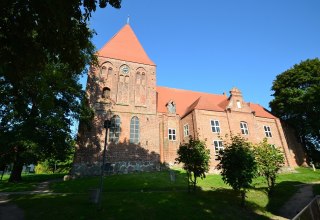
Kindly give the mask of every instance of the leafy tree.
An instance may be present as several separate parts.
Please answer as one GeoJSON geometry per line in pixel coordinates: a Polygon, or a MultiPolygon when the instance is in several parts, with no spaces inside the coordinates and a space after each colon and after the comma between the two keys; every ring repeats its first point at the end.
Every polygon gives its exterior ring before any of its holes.
{"type": "MultiPolygon", "coordinates": [[[[92,117],[92,112],[83,104],[85,96],[78,81],[86,66],[95,60],[94,47],[91,41],[93,31],[88,28],[88,22],[92,12],[96,10],[97,0],[47,1],[22,0],[5,0],[0,2],[0,40],[1,44],[0,51],[0,160],[6,160],[6,163],[14,163],[9,181],[20,181],[23,163],[31,163],[48,158],[59,160],[64,160],[71,147],[70,143],[71,137],[70,126],[75,119],[84,119],[92,117]]],[[[99,6],[104,7],[108,4],[119,9],[121,0],[99,0],[99,6]]]]}
{"type": "Polygon", "coordinates": [[[284,164],[284,157],[282,152],[274,146],[270,144],[268,144],[266,137],[263,141],[256,145],[254,149],[255,157],[257,163],[258,169],[258,174],[264,177],[265,178],[268,185],[268,194],[271,195],[273,191],[275,184],[278,171],[279,171],[284,164]]]}
{"type": "Polygon", "coordinates": [[[189,143],[184,144],[180,145],[180,146],[177,153],[178,153],[178,158],[175,159],[179,163],[183,163],[183,168],[186,170],[188,178],[188,190],[190,193],[190,188],[193,187],[193,191],[195,191],[197,182],[197,178],[201,178],[202,179],[206,177],[205,173],[209,171],[210,150],[206,149],[206,145],[205,142],[198,139],[194,139],[190,136],[189,143]]]}
{"type": "Polygon", "coordinates": [[[270,102],[270,106],[274,114],[286,122],[295,129],[299,138],[306,149],[311,159],[316,162],[320,162],[320,123],[319,119],[320,111],[320,60],[317,58],[313,59],[309,59],[295,65],[291,68],[277,76],[273,83],[272,87],[274,99],[270,102]]]}
{"type": "Polygon", "coordinates": [[[221,170],[221,173],[223,181],[232,187],[236,191],[240,192],[241,200],[241,205],[244,206],[245,202],[246,193],[249,188],[253,178],[255,177],[257,170],[257,166],[255,161],[254,154],[251,148],[250,143],[246,141],[243,137],[239,136],[231,136],[231,143],[227,143],[224,151],[220,153],[220,161],[217,168],[221,170]]]}

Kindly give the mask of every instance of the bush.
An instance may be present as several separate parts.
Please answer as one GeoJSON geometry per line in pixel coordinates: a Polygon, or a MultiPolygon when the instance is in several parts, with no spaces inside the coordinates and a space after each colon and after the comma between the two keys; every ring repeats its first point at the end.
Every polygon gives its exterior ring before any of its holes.
{"type": "Polygon", "coordinates": [[[227,144],[225,150],[221,153],[220,158],[220,162],[217,167],[221,172],[222,178],[225,183],[231,186],[234,190],[239,192],[241,197],[241,205],[245,207],[245,199],[247,190],[251,187],[252,180],[255,176],[257,169],[255,158],[249,142],[246,141],[243,137],[239,136],[231,136],[231,143],[227,144]]]}

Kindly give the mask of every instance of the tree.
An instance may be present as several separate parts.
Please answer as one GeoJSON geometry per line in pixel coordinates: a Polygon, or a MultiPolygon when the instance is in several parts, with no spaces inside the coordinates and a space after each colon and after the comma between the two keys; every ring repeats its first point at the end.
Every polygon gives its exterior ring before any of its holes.
{"type": "Polygon", "coordinates": [[[293,127],[302,143],[305,147],[310,158],[315,162],[320,162],[320,123],[319,119],[320,111],[320,60],[317,58],[311,60],[309,59],[295,65],[286,71],[278,75],[274,81],[272,87],[274,99],[270,102],[270,106],[273,113],[291,126],[293,127]]]}
{"type": "MultiPolygon", "coordinates": [[[[95,61],[94,47],[91,41],[94,32],[88,28],[88,22],[92,12],[96,10],[96,0],[46,1],[22,0],[5,0],[0,2],[0,40],[1,44],[0,51],[0,160],[5,159],[7,163],[14,163],[9,181],[21,181],[22,164],[35,162],[40,159],[50,158],[62,161],[70,150],[70,143],[71,135],[70,126],[74,120],[92,117],[92,111],[82,104],[86,96],[78,81],[86,66],[95,61]]],[[[121,0],[99,0],[99,6],[104,8],[108,4],[119,9],[121,0]]]]}
{"type": "Polygon", "coordinates": [[[271,195],[273,191],[275,184],[278,171],[279,171],[284,164],[284,157],[282,152],[274,146],[270,144],[268,144],[266,137],[264,140],[255,146],[254,151],[255,155],[255,159],[257,163],[258,170],[258,174],[264,177],[265,178],[268,185],[268,194],[271,195]]]}
{"type": "Polygon", "coordinates": [[[193,187],[193,191],[195,191],[197,182],[197,178],[201,178],[202,179],[206,177],[205,173],[209,171],[210,150],[206,149],[206,145],[205,142],[198,139],[194,139],[190,136],[189,143],[184,144],[180,145],[180,146],[177,153],[178,153],[178,158],[175,159],[179,163],[183,163],[183,168],[186,170],[188,179],[188,191],[190,192],[191,185],[193,187]]]}
{"type": "Polygon", "coordinates": [[[221,170],[221,173],[223,181],[232,187],[236,191],[240,193],[241,199],[241,204],[244,208],[245,202],[246,193],[250,187],[253,179],[256,175],[257,167],[255,160],[254,155],[249,142],[246,141],[243,137],[239,136],[231,136],[231,143],[226,144],[225,150],[220,153],[220,161],[217,168],[221,170]]]}

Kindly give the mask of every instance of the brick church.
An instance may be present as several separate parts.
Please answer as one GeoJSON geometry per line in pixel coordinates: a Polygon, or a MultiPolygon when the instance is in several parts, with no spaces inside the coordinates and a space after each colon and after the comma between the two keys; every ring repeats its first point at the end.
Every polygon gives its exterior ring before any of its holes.
{"type": "Polygon", "coordinates": [[[126,173],[130,172],[158,170],[161,164],[174,164],[177,150],[180,144],[188,141],[189,136],[198,137],[205,141],[211,153],[211,172],[218,163],[216,156],[217,152],[224,149],[224,144],[221,138],[231,134],[240,134],[251,142],[256,143],[266,139],[284,152],[286,166],[292,168],[303,164],[305,157],[301,146],[294,136],[292,131],[277,118],[258,104],[246,102],[239,88],[231,88],[229,96],[222,94],[213,94],[156,86],[156,65],[147,55],[129,24],[127,24],[97,52],[99,65],[91,68],[88,74],[87,86],[86,90],[89,100],[89,104],[95,112],[94,119],[89,126],[80,123],[79,128],[77,147],[74,162],[73,172],[77,175],[92,175],[99,174],[102,162],[102,153],[105,142],[106,132],[104,122],[109,119],[110,123],[108,131],[105,169],[112,173],[126,173]]]}

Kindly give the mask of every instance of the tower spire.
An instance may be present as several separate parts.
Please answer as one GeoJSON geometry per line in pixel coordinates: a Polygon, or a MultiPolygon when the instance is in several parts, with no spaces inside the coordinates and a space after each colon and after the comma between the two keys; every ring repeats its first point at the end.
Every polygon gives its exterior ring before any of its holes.
{"type": "Polygon", "coordinates": [[[130,16],[128,14],[127,20],[127,24],[131,23],[130,22],[130,16]]]}

